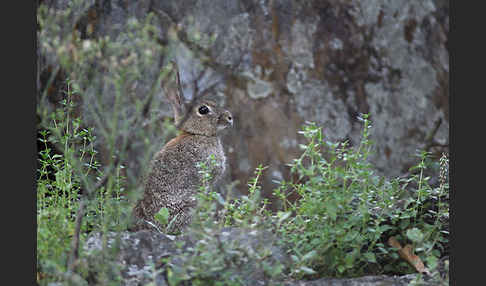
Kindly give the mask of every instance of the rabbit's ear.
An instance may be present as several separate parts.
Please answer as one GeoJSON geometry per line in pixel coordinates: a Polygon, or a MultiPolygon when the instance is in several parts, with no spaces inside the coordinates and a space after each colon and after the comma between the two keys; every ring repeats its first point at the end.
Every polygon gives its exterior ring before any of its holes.
{"type": "Polygon", "coordinates": [[[175,61],[171,61],[176,74],[176,78],[175,85],[173,81],[170,82],[168,87],[164,87],[165,92],[172,106],[174,113],[174,117],[176,125],[179,123],[181,119],[185,116],[186,108],[184,100],[178,67],[175,61]]]}

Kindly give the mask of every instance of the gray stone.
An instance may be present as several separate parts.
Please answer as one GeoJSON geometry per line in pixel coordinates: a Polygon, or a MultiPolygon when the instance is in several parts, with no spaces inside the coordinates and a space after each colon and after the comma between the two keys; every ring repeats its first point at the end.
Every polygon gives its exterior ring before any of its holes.
{"type": "MultiPolygon", "coordinates": [[[[190,253],[190,249],[201,239],[197,234],[190,233],[179,236],[172,236],[144,230],[145,231],[115,233],[111,232],[107,234],[107,248],[102,248],[102,237],[100,233],[91,234],[84,246],[85,256],[91,268],[91,272],[96,277],[97,265],[101,252],[110,253],[115,253],[115,256],[101,263],[109,264],[112,269],[119,269],[122,280],[122,285],[138,285],[153,282],[157,285],[166,285],[165,266],[163,259],[172,257],[171,262],[172,269],[176,272],[180,269],[185,269],[190,258],[183,254],[190,253]]],[[[222,243],[227,245],[230,251],[244,255],[243,259],[248,259],[247,255],[254,256],[257,252],[261,254],[266,253],[270,255],[264,260],[271,264],[280,263],[288,263],[289,259],[276,243],[276,237],[270,232],[254,230],[250,231],[236,228],[224,228],[219,232],[213,233],[207,242],[208,253],[213,253],[217,259],[220,251],[217,239],[212,239],[218,237],[222,243]]],[[[245,263],[244,267],[225,269],[236,275],[243,278],[252,286],[266,281],[262,269],[258,269],[251,263],[245,263]]],[[[237,255],[231,259],[237,259],[237,255]]]]}
{"type": "MultiPolygon", "coordinates": [[[[404,286],[409,285],[409,282],[413,279],[415,275],[395,276],[383,276],[368,276],[356,278],[324,278],[311,281],[298,281],[286,283],[283,285],[288,286],[316,286],[320,285],[333,286],[404,286]]],[[[422,285],[434,285],[426,283],[422,285]]]]}
{"type": "MultiPolygon", "coordinates": [[[[127,232],[123,232],[118,234],[112,232],[107,234],[107,249],[116,249],[116,257],[100,263],[111,264],[110,267],[120,270],[122,281],[122,285],[144,285],[151,282],[155,279],[156,285],[167,285],[163,274],[158,271],[163,258],[166,258],[175,253],[175,247],[173,243],[174,238],[171,236],[149,231],[140,231],[135,233],[127,232]]],[[[84,248],[88,261],[95,261],[88,264],[92,266],[96,264],[101,251],[107,251],[102,246],[102,237],[100,233],[94,233],[89,236],[84,246],[84,248]]],[[[97,269],[96,268],[89,270],[95,274],[97,269]]]]}
{"type": "Polygon", "coordinates": [[[258,79],[255,78],[249,81],[248,80],[247,89],[248,95],[253,99],[255,99],[264,98],[268,96],[273,92],[273,88],[271,83],[258,79]]]}

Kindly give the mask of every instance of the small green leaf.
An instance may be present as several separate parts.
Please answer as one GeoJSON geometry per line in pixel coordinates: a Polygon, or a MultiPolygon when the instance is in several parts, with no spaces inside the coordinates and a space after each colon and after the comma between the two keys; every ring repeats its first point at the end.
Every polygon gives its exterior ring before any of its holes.
{"type": "Polygon", "coordinates": [[[337,208],[336,206],[332,204],[328,204],[326,207],[327,213],[329,216],[333,221],[336,220],[337,216],[337,208]]]}
{"type": "Polygon", "coordinates": [[[369,263],[370,262],[374,263],[378,262],[376,260],[375,254],[370,252],[366,252],[368,253],[364,253],[363,255],[369,263]]]}
{"type": "Polygon", "coordinates": [[[346,267],[351,268],[353,265],[355,260],[358,253],[358,251],[357,250],[353,250],[352,252],[347,254],[344,259],[344,260],[346,267]]]}
{"type": "Polygon", "coordinates": [[[424,237],[423,233],[417,228],[413,228],[408,230],[407,230],[406,234],[409,239],[417,243],[422,241],[424,237]]]}
{"type": "Polygon", "coordinates": [[[389,225],[383,225],[379,227],[379,231],[382,233],[387,231],[393,228],[389,225]]]}
{"type": "Polygon", "coordinates": [[[313,274],[317,273],[317,272],[310,268],[305,266],[301,266],[299,269],[303,272],[307,274],[313,274]]]}
{"type": "Polygon", "coordinates": [[[291,258],[294,263],[300,262],[299,261],[299,260],[297,256],[295,255],[291,255],[291,258]]]}
{"type": "Polygon", "coordinates": [[[167,208],[164,207],[160,209],[158,213],[156,213],[154,217],[159,223],[163,225],[167,225],[169,217],[169,212],[167,208]]]}
{"type": "Polygon", "coordinates": [[[360,234],[356,231],[351,231],[347,233],[346,234],[344,238],[344,241],[347,242],[352,241],[360,234]]]}
{"type": "Polygon", "coordinates": [[[337,270],[340,272],[338,273],[343,273],[346,269],[343,265],[339,265],[337,268],[337,270]]]}
{"type": "Polygon", "coordinates": [[[405,229],[410,225],[410,221],[409,219],[405,219],[401,221],[400,224],[400,228],[405,229]]]}
{"type": "Polygon", "coordinates": [[[432,255],[428,256],[426,258],[427,267],[430,269],[435,269],[437,267],[438,263],[438,258],[432,255]]]}
{"type": "Polygon", "coordinates": [[[279,211],[277,214],[278,219],[279,218],[278,222],[280,223],[287,219],[289,216],[290,218],[291,212],[283,212],[279,211]]]}
{"type": "Polygon", "coordinates": [[[314,250],[311,251],[304,255],[301,259],[301,261],[306,261],[312,258],[317,255],[317,252],[314,250]]]}

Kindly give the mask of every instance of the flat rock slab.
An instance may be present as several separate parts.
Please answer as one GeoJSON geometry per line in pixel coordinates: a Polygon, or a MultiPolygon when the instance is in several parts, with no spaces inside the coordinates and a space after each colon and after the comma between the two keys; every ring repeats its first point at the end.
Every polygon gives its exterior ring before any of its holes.
{"type": "MultiPolygon", "coordinates": [[[[367,276],[356,278],[345,278],[341,279],[335,278],[324,278],[312,281],[298,281],[286,283],[283,285],[288,286],[315,286],[319,285],[334,286],[402,286],[409,285],[409,282],[415,277],[414,273],[409,275],[399,276],[367,276]]],[[[434,285],[432,284],[426,284],[429,285],[434,285]]]]}
{"type": "MultiPolygon", "coordinates": [[[[177,236],[172,236],[144,230],[137,232],[108,233],[107,238],[107,245],[110,250],[117,247],[118,251],[113,262],[115,268],[119,269],[122,277],[121,285],[144,285],[155,281],[155,285],[168,285],[161,261],[182,251],[193,243],[193,239],[189,235],[177,236]],[[176,242],[185,242],[182,250],[177,248],[176,242]]],[[[295,281],[275,281],[275,285],[298,286],[328,285],[333,286],[398,286],[407,285],[415,278],[415,274],[400,276],[367,276],[356,278],[324,278],[308,281],[299,280],[295,281]]],[[[245,231],[235,228],[222,230],[222,233],[226,240],[234,239],[245,242],[244,244],[251,248],[253,243],[264,244],[271,249],[273,259],[286,260],[281,262],[286,265],[288,259],[274,243],[275,242],[268,233],[264,233],[253,235],[247,233],[245,238],[245,231]]],[[[90,266],[103,248],[102,237],[99,233],[93,233],[87,240],[84,246],[90,266]]],[[[241,275],[248,278],[248,285],[268,285],[268,281],[264,281],[260,275],[251,276],[241,275]]],[[[428,282],[420,285],[438,285],[428,282]]]]}

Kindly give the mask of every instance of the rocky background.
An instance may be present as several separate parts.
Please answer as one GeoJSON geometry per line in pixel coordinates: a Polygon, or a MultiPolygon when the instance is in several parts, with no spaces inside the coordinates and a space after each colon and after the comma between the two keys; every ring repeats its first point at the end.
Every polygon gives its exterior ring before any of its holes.
{"type": "MultiPolygon", "coordinates": [[[[444,0],[323,0],[309,1],[287,0],[190,0],[168,1],[146,0],[135,1],[113,0],[95,0],[89,8],[81,13],[76,27],[86,39],[94,39],[108,35],[114,39],[134,17],[142,22],[150,12],[154,12],[160,46],[177,45],[172,54],[157,57],[153,64],[153,74],[148,73],[143,77],[147,83],[155,79],[155,74],[171,59],[175,58],[180,67],[185,94],[189,98],[198,91],[204,90],[232,111],[235,119],[235,128],[224,136],[229,165],[225,183],[237,180],[239,193],[246,193],[246,183],[259,163],[268,167],[262,180],[264,194],[270,196],[276,180],[289,179],[289,168],[285,165],[300,155],[299,144],[304,142],[298,132],[305,121],[313,121],[322,126],[327,140],[334,141],[349,140],[351,145],[358,144],[362,126],[358,119],[359,113],[369,113],[372,122],[371,137],[376,144],[371,160],[378,171],[390,177],[404,174],[416,161],[414,155],[417,148],[435,152],[448,151],[449,133],[449,58],[448,50],[449,2],[444,0]]],[[[43,86],[52,71],[52,58],[45,53],[39,57],[39,86],[43,86]]],[[[40,1],[56,9],[63,9],[69,1],[40,1]]],[[[135,146],[130,149],[130,158],[137,158],[144,148],[135,146]]],[[[138,174],[141,167],[129,158],[127,168],[138,174]]],[[[171,117],[172,113],[168,104],[160,112],[162,117],[171,117]]],[[[162,93],[157,95],[157,100],[168,102],[162,93]]],[[[143,92],[144,82],[137,87],[143,92]]]]}

